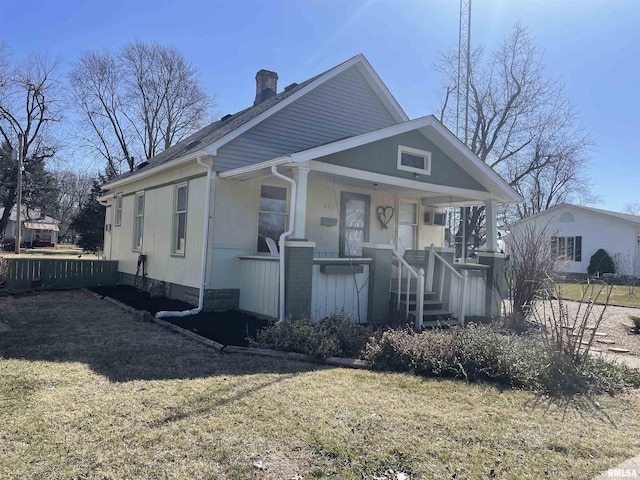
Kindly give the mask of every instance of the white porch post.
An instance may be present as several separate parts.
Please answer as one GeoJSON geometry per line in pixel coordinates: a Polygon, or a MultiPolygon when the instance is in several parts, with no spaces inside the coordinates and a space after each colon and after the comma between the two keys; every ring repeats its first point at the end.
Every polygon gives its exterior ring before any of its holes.
{"type": "Polygon", "coordinates": [[[295,210],[293,238],[298,239],[305,239],[306,208],[307,202],[307,180],[310,169],[305,166],[298,166],[293,169],[293,178],[297,185],[295,196],[295,202],[296,206],[295,210]]]}
{"type": "Polygon", "coordinates": [[[498,252],[497,241],[497,200],[489,200],[485,202],[486,233],[486,252],[498,252]]]}

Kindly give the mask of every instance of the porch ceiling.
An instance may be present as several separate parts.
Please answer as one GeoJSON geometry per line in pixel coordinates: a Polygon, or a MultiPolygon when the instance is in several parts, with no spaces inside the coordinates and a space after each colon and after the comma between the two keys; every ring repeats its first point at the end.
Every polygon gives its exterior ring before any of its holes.
{"type": "Polygon", "coordinates": [[[361,188],[387,192],[406,197],[420,198],[424,206],[445,207],[482,205],[492,197],[489,193],[435,185],[372,173],[364,171],[345,168],[337,169],[333,166],[316,161],[312,161],[308,163],[311,170],[310,179],[315,176],[334,181],[342,185],[349,185],[361,188]]]}

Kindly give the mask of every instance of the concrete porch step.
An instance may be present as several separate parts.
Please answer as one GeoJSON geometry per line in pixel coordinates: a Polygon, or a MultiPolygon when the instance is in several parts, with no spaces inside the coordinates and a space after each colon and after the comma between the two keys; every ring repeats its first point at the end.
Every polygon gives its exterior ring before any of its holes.
{"type": "MultiPolygon", "coordinates": [[[[405,291],[398,292],[396,288],[392,288],[390,292],[390,296],[391,300],[395,302],[397,298],[400,298],[400,301],[403,301],[407,299],[407,295],[405,291]]],[[[423,295],[423,300],[432,300],[436,293],[432,291],[425,291],[423,295]]],[[[408,300],[411,301],[415,301],[417,298],[416,289],[412,288],[409,293],[408,300]]]]}
{"type": "MultiPolygon", "coordinates": [[[[443,302],[436,300],[423,300],[424,312],[437,311],[443,311],[443,302]]],[[[418,302],[414,299],[415,300],[409,300],[409,311],[416,311],[418,302]]],[[[399,309],[401,311],[405,311],[407,302],[401,299],[399,309]]]]}

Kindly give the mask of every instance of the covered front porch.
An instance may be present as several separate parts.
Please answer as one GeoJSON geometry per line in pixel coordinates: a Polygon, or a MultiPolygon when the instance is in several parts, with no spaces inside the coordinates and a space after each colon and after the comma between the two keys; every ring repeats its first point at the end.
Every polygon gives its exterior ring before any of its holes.
{"type": "Polygon", "coordinates": [[[467,315],[490,315],[490,284],[502,258],[497,252],[496,212],[499,204],[513,202],[517,196],[504,185],[496,174],[464,148],[451,146],[448,131],[438,131],[439,124],[423,119],[411,128],[390,127],[384,135],[350,139],[219,174],[220,182],[235,184],[226,191],[257,191],[257,240],[254,252],[242,252],[237,257],[239,263],[240,309],[275,318],[302,315],[317,319],[343,308],[357,321],[364,323],[387,323],[393,315],[401,315],[419,328],[426,324],[462,322],[467,315]],[[447,247],[448,209],[478,205],[486,208],[486,254],[471,265],[455,257],[454,250],[447,247]]]}

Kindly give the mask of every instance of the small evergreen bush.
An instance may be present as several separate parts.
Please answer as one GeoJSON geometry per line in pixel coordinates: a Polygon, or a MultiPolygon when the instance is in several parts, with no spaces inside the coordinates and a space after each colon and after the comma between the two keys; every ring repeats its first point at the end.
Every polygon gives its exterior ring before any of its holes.
{"type": "Polygon", "coordinates": [[[604,249],[598,249],[591,257],[587,272],[590,277],[595,275],[600,276],[606,273],[615,274],[615,265],[611,257],[607,253],[604,249]]]}

